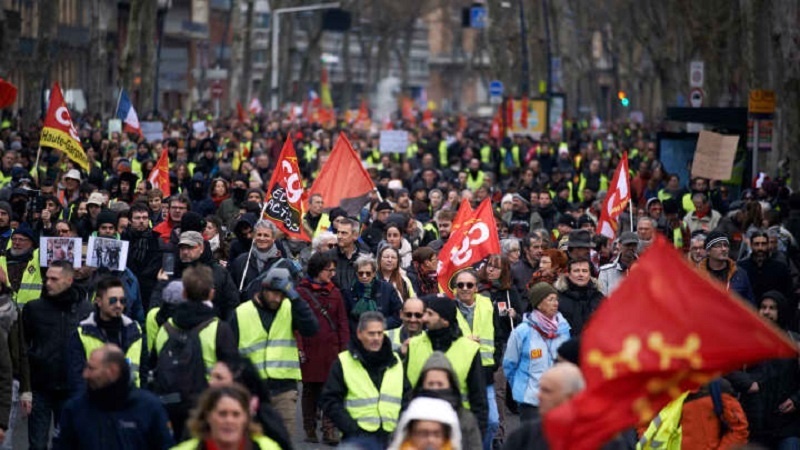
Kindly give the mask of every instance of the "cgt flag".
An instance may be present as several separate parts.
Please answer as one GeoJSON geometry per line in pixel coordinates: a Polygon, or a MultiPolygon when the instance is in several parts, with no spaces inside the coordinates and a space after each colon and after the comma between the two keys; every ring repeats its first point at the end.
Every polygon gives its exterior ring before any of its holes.
{"type": "Polygon", "coordinates": [[[465,199],[460,206],[454,221],[450,237],[439,253],[438,281],[443,292],[449,296],[453,297],[453,281],[460,270],[470,267],[492,254],[500,252],[499,237],[490,199],[486,198],[472,214],[468,213],[469,204],[465,199]]]}
{"type": "Polygon", "coordinates": [[[621,213],[628,205],[631,199],[631,193],[629,181],[629,173],[627,153],[623,153],[622,158],[616,170],[601,210],[601,216],[597,226],[596,233],[603,235],[611,239],[615,239],[617,228],[617,219],[621,213]]]}
{"type": "Polygon", "coordinates": [[[311,238],[306,233],[302,224],[307,199],[299,169],[297,156],[291,138],[287,137],[267,189],[268,199],[264,211],[266,217],[291,238],[310,242],[311,238]]]}
{"type": "Polygon", "coordinates": [[[322,195],[324,203],[327,208],[342,207],[351,217],[357,217],[361,209],[369,200],[369,195],[375,188],[371,178],[364,168],[359,157],[346,137],[344,133],[340,134],[328,160],[322,168],[318,177],[314,182],[309,191],[309,195],[318,194],[322,195]]]}
{"type": "Polygon", "coordinates": [[[169,165],[168,150],[163,149],[156,164],[149,175],[148,179],[153,187],[161,190],[165,198],[170,196],[171,194],[169,175],[169,165]]]}
{"type": "Polygon", "coordinates": [[[724,373],[767,359],[797,357],[797,347],[781,332],[761,318],[749,307],[691,268],[680,253],[660,235],[616,290],[599,307],[582,333],[580,358],[587,389],[544,416],[543,426],[550,448],[556,450],[569,449],[586,450],[599,448],[621,430],[639,424],[645,424],[668,403],[685,392],[696,389],[724,373]]]}
{"type": "Polygon", "coordinates": [[[48,110],[44,122],[40,142],[40,146],[51,147],[60,150],[65,153],[68,158],[76,163],[85,171],[89,171],[89,162],[85,152],[80,143],[79,138],[64,100],[59,84],[56,82],[51,89],[48,110]]]}

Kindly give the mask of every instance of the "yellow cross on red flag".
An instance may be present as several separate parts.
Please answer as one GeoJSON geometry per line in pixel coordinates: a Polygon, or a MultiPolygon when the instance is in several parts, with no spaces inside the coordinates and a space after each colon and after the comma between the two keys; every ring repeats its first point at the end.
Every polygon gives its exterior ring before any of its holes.
{"type": "Polygon", "coordinates": [[[44,122],[40,142],[40,146],[51,147],[62,151],[68,158],[76,163],[85,171],[89,171],[89,162],[86,154],[81,145],[76,128],[73,123],[58,83],[56,82],[51,89],[48,109],[44,122]]]}

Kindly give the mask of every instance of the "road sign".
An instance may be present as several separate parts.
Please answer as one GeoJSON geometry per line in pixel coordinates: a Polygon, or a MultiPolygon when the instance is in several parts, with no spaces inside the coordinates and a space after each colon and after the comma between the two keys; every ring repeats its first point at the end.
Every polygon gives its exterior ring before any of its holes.
{"type": "Polygon", "coordinates": [[[690,75],[689,79],[691,88],[702,88],[704,83],[704,61],[692,61],[690,64],[690,75]]]}
{"type": "Polygon", "coordinates": [[[762,119],[770,119],[774,115],[776,100],[774,91],[770,90],[751,90],[749,95],[748,112],[751,117],[762,119]]]}
{"type": "Polygon", "coordinates": [[[697,86],[690,91],[689,102],[692,107],[697,108],[702,107],[704,98],[704,93],[702,89],[697,86]]]}
{"type": "Polygon", "coordinates": [[[502,82],[498,80],[494,80],[490,82],[489,87],[489,91],[490,95],[495,96],[502,96],[504,91],[504,87],[502,82]]]}
{"type": "Polygon", "coordinates": [[[470,27],[476,29],[482,29],[486,28],[487,15],[487,11],[486,7],[482,6],[474,6],[470,8],[470,27]]]}
{"type": "Polygon", "coordinates": [[[221,98],[223,93],[223,89],[222,84],[219,80],[216,80],[212,83],[211,88],[211,93],[212,97],[217,98],[221,98]]]}

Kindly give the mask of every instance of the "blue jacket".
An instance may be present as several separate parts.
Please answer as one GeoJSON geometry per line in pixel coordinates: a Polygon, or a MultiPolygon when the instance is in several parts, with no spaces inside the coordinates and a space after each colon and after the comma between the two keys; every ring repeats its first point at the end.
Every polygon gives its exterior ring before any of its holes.
{"type": "Polygon", "coordinates": [[[554,365],[557,354],[557,349],[570,338],[570,327],[568,323],[560,313],[557,314],[558,326],[556,337],[548,340],[539,332],[533,319],[533,314],[529,313],[524,316],[523,322],[513,330],[508,341],[503,361],[503,370],[511,388],[514,401],[534,406],[538,406],[539,381],[543,373],[554,365]]]}
{"type": "Polygon", "coordinates": [[[112,409],[102,408],[90,401],[85,393],[68,401],[62,412],[58,442],[55,448],[62,450],[106,450],[110,449],[123,450],[165,450],[172,447],[173,439],[168,424],[168,418],[160,400],[148,391],[132,388],[124,400],[120,399],[120,406],[112,409]]]}

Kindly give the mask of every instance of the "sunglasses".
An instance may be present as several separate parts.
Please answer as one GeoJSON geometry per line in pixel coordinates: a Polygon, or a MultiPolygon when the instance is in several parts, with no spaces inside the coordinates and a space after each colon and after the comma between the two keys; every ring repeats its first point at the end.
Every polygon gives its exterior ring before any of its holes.
{"type": "Polygon", "coordinates": [[[413,318],[420,319],[423,317],[423,313],[417,312],[406,312],[405,314],[404,312],[404,317],[409,318],[409,319],[413,317],[413,318]]]}
{"type": "Polygon", "coordinates": [[[373,272],[371,271],[358,271],[357,274],[360,277],[367,277],[372,276],[373,272]]]}
{"type": "Polygon", "coordinates": [[[123,297],[110,297],[109,299],[109,303],[110,305],[114,305],[118,302],[123,305],[127,304],[126,303],[126,299],[123,297]]]}
{"type": "Polygon", "coordinates": [[[460,282],[456,284],[456,285],[458,289],[472,289],[475,287],[475,283],[469,282],[460,282]]]}
{"type": "Polygon", "coordinates": [[[328,249],[332,249],[336,247],[338,245],[335,243],[328,243],[330,244],[326,244],[326,246],[328,249]]]}

